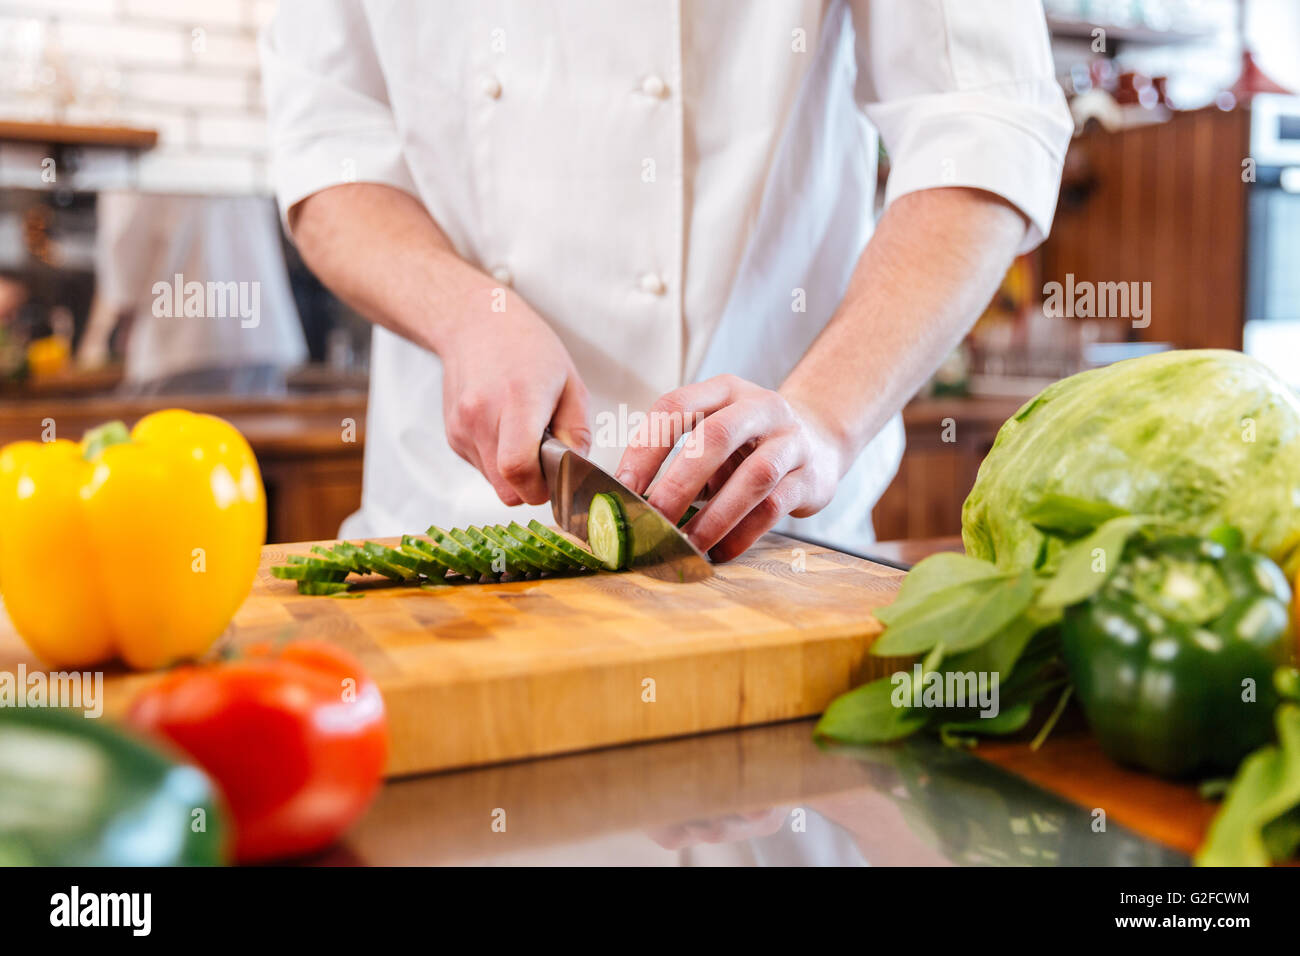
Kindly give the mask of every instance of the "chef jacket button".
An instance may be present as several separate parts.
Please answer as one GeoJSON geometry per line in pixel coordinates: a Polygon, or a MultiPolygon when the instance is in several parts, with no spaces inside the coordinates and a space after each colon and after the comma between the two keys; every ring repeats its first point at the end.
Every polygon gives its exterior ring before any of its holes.
{"type": "Polygon", "coordinates": [[[649,97],[661,99],[667,95],[668,91],[667,87],[664,81],[661,77],[652,74],[646,77],[643,81],[641,87],[642,92],[649,97]]]}
{"type": "Polygon", "coordinates": [[[643,292],[653,295],[662,295],[666,290],[666,286],[660,276],[652,273],[645,273],[640,280],[640,287],[643,292]]]}
{"type": "Polygon", "coordinates": [[[491,274],[494,279],[503,285],[508,286],[512,284],[512,275],[509,269],[503,266],[498,266],[492,270],[491,274]]]}
{"type": "Polygon", "coordinates": [[[500,82],[496,76],[491,74],[485,74],[480,81],[480,87],[483,94],[492,99],[496,99],[500,97],[502,91],[502,87],[500,82]]]}

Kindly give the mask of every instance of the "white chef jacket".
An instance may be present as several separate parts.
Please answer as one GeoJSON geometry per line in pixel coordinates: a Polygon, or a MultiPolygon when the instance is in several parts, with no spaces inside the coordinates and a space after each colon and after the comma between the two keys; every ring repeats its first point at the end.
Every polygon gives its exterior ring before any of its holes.
{"type": "MultiPolygon", "coordinates": [[[[512,286],[558,332],[591,394],[597,442],[591,457],[609,470],[623,449],[601,439],[601,426],[685,383],[728,371],[771,388],[778,386],[834,312],[871,230],[879,131],[893,160],[885,200],[928,187],[965,186],[989,190],[1017,206],[1032,224],[1023,249],[1034,247],[1049,230],[1071,121],[1055,76],[1039,0],[437,0],[284,0],[261,38],[275,186],[283,212],[313,192],[351,180],[389,184],[419,197],[462,257],[512,286]]],[[[485,479],[449,449],[443,428],[440,361],[432,354],[378,326],[373,337],[363,508],[343,525],[348,536],[392,534],[439,524],[501,522],[506,511],[485,479]]],[[[896,470],[903,448],[902,422],[896,416],[860,455],[826,510],[782,527],[852,550],[872,541],[870,510],[896,470]]]]}

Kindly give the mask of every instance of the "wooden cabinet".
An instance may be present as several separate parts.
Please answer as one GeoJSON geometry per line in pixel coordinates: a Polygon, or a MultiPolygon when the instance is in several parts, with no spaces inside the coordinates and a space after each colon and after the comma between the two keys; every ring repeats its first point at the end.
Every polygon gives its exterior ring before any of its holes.
{"type": "Polygon", "coordinates": [[[968,398],[913,401],[903,412],[908,445],[897,475],[873,510],[873,523],[878,541],[941,537],[961,534],[961,506],[1002,423],[1024,403],[1019,398],[968,398]]]}
{"type": "Polygon", "coordinates": [[[217,415],[233,423],[245,436],[258,459],[266,491],[268,508],[267,541],[271,543],[334,538],[343,519],[359,507],[361,498],[366,398],[364,391],[331,394],[295,395],[271,398],[215,396],[172,396],[142,399],[93,398],[79,399],[23,399],[0,406],[0,445],[20,439],[42,440],[52,422],[58,438],[78,439],[88,428],[118,418],[130,425],[149,412],[174,406],[217,415]]]}
{"type": "Polygon", "coordinates": [[[1174,114],[1167,122],[1113,132],[1093,128],[1073,141],[1051,234],[1040,250],[1043,282],[1064,282],[1068,273],[1078,282],[1150,282],[1150,325],[1136,330],[1128,322],[1120,338],[1170,343],[1180,348],[1242,348],[1246,281],[1247,184],[1243,165],[1249,158],[1249,110],[1207,109],[1174,114]]]}

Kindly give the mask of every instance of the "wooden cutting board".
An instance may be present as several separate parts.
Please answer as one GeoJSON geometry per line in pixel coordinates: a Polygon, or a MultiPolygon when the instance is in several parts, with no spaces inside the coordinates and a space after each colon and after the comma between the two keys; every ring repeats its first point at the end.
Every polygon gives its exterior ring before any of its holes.
{"type": "MultiPolygon", "coordinates": [[[[221,646],[287,638],[320,638],[354,653],[381,687],[390,716],[392,744],[389,775],[403,775],[816,715],[839,693],[890,670],[895,662],[869,656],[868,647],[881,628],[870,611],[892,600],[903,572],[777,535],[770,536],[705,582],[667,583],[633,572],[499,584],[446,586],[431,590],[383,585],[367,589],[361,599],[300,596],[293,583],[272,578],[268,569],[291,553],[308,552],[311,543],[267,546],[252,593],[237,614],[221,646]]],[[[105,683],[106,712],[120,713],[151,675],[114,674],[105,683]]],[[[5,621],[0,626],[0,670],[24,660],[29,668],[38,666],[5,621]]]]}

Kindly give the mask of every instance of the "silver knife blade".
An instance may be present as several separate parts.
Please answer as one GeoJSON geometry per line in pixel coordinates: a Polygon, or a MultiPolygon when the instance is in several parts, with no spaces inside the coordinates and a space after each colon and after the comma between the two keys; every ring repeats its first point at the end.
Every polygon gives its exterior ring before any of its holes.
{"type": "Polygon", "coordinates": [[[586,541],[588,513],[592,499],[598,493],[609,493],[619,501],[628,527],[629,541],[629,567],[658,579],[682,582],[700,580],[713,575],[712,564],[667,518],[644,499],[593,463],[547,433],[541,443],[540,458],[550,494],[554,517],[560,527],[586,541]]]}

